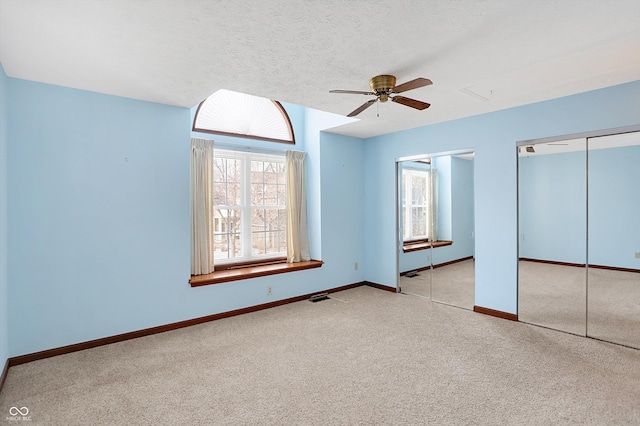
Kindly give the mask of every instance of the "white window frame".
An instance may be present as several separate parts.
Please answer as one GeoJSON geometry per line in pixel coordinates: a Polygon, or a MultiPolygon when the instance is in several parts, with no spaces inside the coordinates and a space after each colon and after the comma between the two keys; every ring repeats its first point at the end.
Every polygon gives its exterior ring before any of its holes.
{"type": "MultiPolygon", "coordinates": [[[[284,251],[259,254],[253,254],[252,239],[253,232],[252,225],[252,212],[257,209],[274,209],[283,210],[286,216],[286,186],[284,190],[285,197],[282,198],[282,204],[255,206],[251,206],[251,169],[250,165],[252,161],[267,161],[282,164],[284,171],[285,155],[248,151],[235,150],[227,148],[214,148],[214,163],[218,157],[240,160],[240,206],[214,204],[214,217],[216,217],[216,210],[240,210],[240,236],[241,252],[238,256],[221,258],[215,254],[216,236],[223,235],[230,237],[228,226],[224,233],[221,229],[214,229],[214,261],[216,265],[226,265],[247,262],[266,260],[286,257],[286,245],[284,251]]],[[[283,217],[283,234],[286,242],[286,221],[283,217]]],[[[283,170],[283,183],[286,185],[286,175],[283,170]]]]}
{"type": "Polygon", "coordinates": [[[406,242],[420,240],[429,240],[431,228],[430,224],[432,196],[431,195],[431,176],[429,170],[424,170],[404,168],[402,174],[403,183],[402,188],[403,192],[402,197],[403,231],[403,241],[406,242]],[[412,187],[411,183],[414,176],[426,178],[425,186],[426,190],[425,198],[425,204],[413,204],[412,191],[412,187]],[[426,234],[422,235],[413,235],[413,221],[412,208],[424,208],[426,212],[425,224],[426,234]]]}

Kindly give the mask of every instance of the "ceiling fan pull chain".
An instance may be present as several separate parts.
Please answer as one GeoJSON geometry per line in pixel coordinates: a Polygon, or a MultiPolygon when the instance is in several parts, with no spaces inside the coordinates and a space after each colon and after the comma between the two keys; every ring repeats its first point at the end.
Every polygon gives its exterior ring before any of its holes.
{"type": "Polygon", "coordinates": [[[379,103],[380,102],[376,101],[376,111],[377,109],[376,113],[378,118],[379,118],[379,103]]]}

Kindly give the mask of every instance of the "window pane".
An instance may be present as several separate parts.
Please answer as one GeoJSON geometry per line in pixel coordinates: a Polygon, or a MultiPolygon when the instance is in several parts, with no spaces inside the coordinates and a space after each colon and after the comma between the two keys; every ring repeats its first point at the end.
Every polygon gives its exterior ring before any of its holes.
{"type": "Polygon", "coordinates": [[[220,260],[228,258],[228,235],[214,235],[214,260],[220,260]]]}
{"type": "Polygon", "coordinates": [[[241,199],[240,179],[241,177],[241,167],[240,160],[220,157],[214,159],[214,205],[219,206],[239,206],[241,199]]]}
{"type": "Polygon", "coordinates": [[[227,205],[227,187],[226,180],[227,176],[226,167],[227,166],[226,159],[222,158],[215,158],[214,161],[214,205],[227,205]]]}
{"type": "Polygon", "coordinates": [[[215,206],[228,206],[227,195],[227,187],[225,183],[219,184],[214,184],[214,195],[213,202],[215,206]]]}
{"type": "Polygon", "coordinates": [[[226,171],[226,158],[214,158],[214,183],[225,182],[227,174],[226,171]]]}
{"type": "Polygon", "coordinates": [[[281,206],[285,206],[286,204],[286,189],[285,185],[279,184],[277,187],[277,205],[281,206]]]}
{"type": "Polygon", "coordinates": [[[266,215],[265,221],[266,231],[270,232],[278,230],[282,230],[285,229],[281,227],[284,223],[280,219],[280,209],[269,209],[265,211],[266,215]]]}
{"type": "Polygon", "coordinates": [[[229,182],[227,189],[227,200],[228,206],[241,206],[241,187],[239,182],[229,182]]]}
{"type": "Polygon", "coordinates": [[[426,236],[426,208],[422,207],[413,207],[412,210],[412,237],[426,236]]]}
{"type": "Polygon", "coordinates": [[[278,175],[278,184],[282,185],[286,185],[286,175],[285,164],[283,163],[277,163],[278,175]]]}
{"type": "Polygon", "coordinates": [[[409,236],[407,233],[407,226],[405,218],[406,218],[406,206],[403,206],[402,209],[402,219],[403,217],[402,223],[403,235],[405,239],[410,237],[409,236]]]}
{"type": "Polygon", "coordinates": [[[286,255],[287,248],[286,235],[286,231],[282,230],[284,231],[278,231],[277,236],[278,234],[278,252],[286,255]]]}
{"type": "Polygon", "coordinates": [[[401,201],[403,206],[407,205],[406,204],[406,195],[407,187],[406,189],[407,181],[407,176],[406,172],[403,172],[402,176],[401,187],[402,185],[401,196],[401,201]]]}
{"type": "Polygon", "coordinates": [[[265,233],[265,252],[274,254],[280,252],[280,232],[275,231],[273,232],[269,232],[265,233]]]}
{"type": "Polygon", "coordinates": [[[279,170],[278,163],[274,162],[264,162],[264,172],[265,170],[264,179],[265,183],[272,184],[278,184],[278,178],[279,170]]]}
{"type": "Polygon", "coordinates": [[[278,186],[273,184],[265,184],[264,193],[264,200],[265,206],[278,206],[278,186]]]}
{"type": "Polygon", "coordinates": [[[286,231],[287,216],[286,208],[281,208],[283,209],[278,209],[278,229],[284,231],[286,231]]]}
{"type": "Polygon", "coordinates": [[[214,209],[214,227],[213,231],[214,247],[214,259],[229,259],[241,256],[240,223],[240,211],[233,209],[214,209]]]}
{"type": "Polygon", "coordinates": [[[424,176],[414,175],[412,177],[412,203],[415,205],[424,205],[426,202],[426,179],[424,176]]]}
{"type": "Polygon", "coordinates": [[[266,229],[265,221],[266,219],[266,214],[264,209],[252,209],[252,227],[251,225],[252,232],[264,232],[266,229]]]}
{"type": "Polygon", "coordinates": [[[251,161],[251,182],[254,183],[262,183],[264,180],[264,163],[261,161],[251,161]]]}
{"type": "Polygon", "coordinates": [[[265,194],[264,187],[262,183],[256,184],[255,183],[251,185],[251,206],[261,206],[265,205],[265,194]]]}
{"type": "Polygon", "coordinates": [[[241,178],[241,160],[237,159],[227,159],[227,182],[240,182],[241,178]]]}
{"type": "Polygon", "coordinates": [[[261,232],[257,232],[259,233],[252,233],[252,254],[255,256],[265,254],[265,246],[264,248],[265,240],[265,234],[261,232]]]}

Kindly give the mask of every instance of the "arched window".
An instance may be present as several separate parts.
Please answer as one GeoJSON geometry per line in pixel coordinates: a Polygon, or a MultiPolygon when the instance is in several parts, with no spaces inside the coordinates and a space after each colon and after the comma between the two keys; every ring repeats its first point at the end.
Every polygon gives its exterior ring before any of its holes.
{"type": "Polygon", "coordinates": [[[194,118],[193,131],[254,139],[285,143],[296,144],[291,123],[287,113],[279,102],[259,97],[221,89],[210,96],[199,105],[194,118]]]}

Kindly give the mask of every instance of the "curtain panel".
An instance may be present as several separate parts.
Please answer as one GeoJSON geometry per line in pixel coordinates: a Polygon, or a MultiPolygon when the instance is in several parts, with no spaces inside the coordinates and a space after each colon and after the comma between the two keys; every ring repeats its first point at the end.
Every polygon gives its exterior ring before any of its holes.
{"type": "Polygon", "coordinates": [[[213,208],[213,140],[191,138],[190,177],[191,232],[191,275],[209,274],[214,271],[213,236],[212,222],[213,208]]]}
{"type": "Polygon", "coordinates": [[[430,241],[434,242],[438,240],[437,235],[437,225],[436,221],[437,215],[437,209],[436,202],[437,196],[436,192],[437,168],[430,168],[429,190],[430,222],[429,236],[428,237],[430,241]]]}
{"type": "Polygon", "coordinates": [[[285,161],[287,185],[287,226],[286,230],[287,240],[287,262],[292,263],[310,260],[307,219],[305,177],[305,153],[300,151],[293,151],[287,150],[285,157],[285,161]]]}

